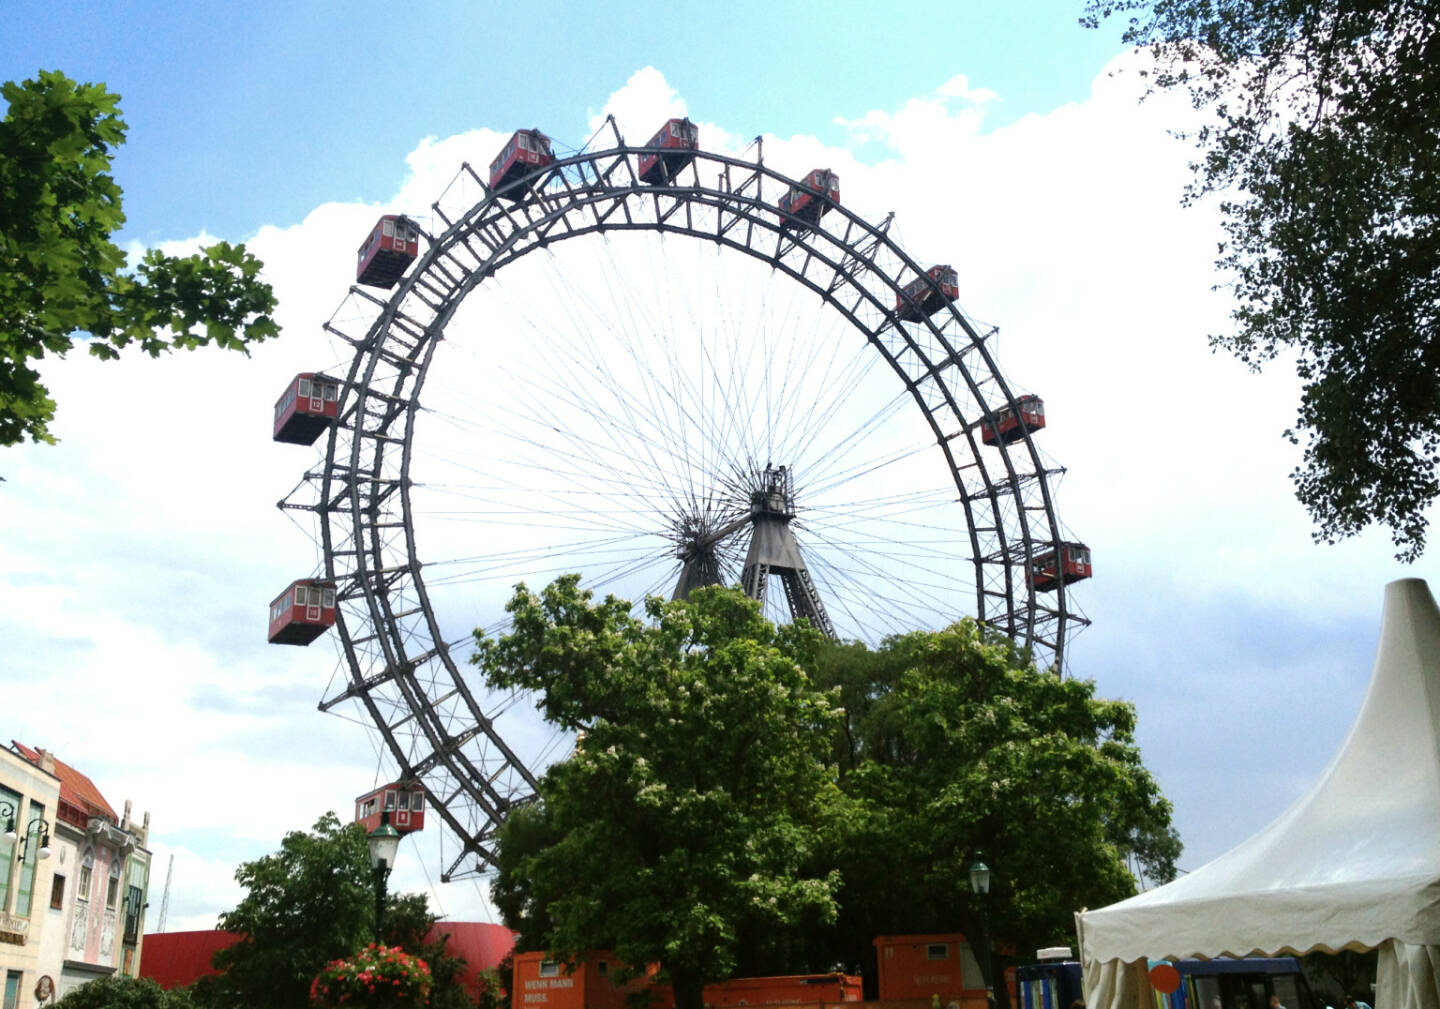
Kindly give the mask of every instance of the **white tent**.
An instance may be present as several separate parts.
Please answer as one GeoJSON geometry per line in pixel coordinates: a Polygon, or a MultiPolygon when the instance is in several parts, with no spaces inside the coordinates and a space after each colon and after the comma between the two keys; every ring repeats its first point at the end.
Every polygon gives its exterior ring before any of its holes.
{"type": "Polygon", "coordinates": [[[1134,1009],[1149,1001],[1145,959],[1282,954],[1380,948],[1376,1009],[1440,1009],[1440,612],[1423,579],[1405,579],[1387,585],[1380,642],[1370,686],[1355,723],[1340,750],[1311,791],[1267,827],[1227,853],[1176,881],[1116,904],[1077,915],[1087,1005],[1093,1009],[1134,1009]]]}

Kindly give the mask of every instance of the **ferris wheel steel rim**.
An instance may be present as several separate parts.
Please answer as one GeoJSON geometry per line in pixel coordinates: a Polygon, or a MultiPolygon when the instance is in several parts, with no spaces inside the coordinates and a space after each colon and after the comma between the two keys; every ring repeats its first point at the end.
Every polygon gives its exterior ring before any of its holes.
{"type": "Polygon", "coordinates": [[[616,146],[556,160],[525,179],[532,187],[513,204],[464,165],[484,197],[453,218],[432,207],[445,225],[388,298],[352,286],[351,293],[379,311],[362,335],[325,325],[355,349],[327,443],[317,503],[326,577],[337,587],[337,622],[350,682],[321,708],[354,698],[365,708],[405,777],[425,780],[432,804],[462,844],[442,879],[483,871],[493,833],[509,811],[532,798],[536,781],[479,704],[440,630],[416,546],[410,474],[421,391],[446,327],[467,295],[505,266],[554,243],[612,232],[645,232],[701,239],[768,264],[826,302],[877,351],[919,407],[948,467],[969,533],[977,618],[1032,650],[1040,664],[1063,668],[1066,638],[1086,621],[1069,607],[1064,584],[1042,595],[1025,578],[1033,558],[1063,542],[1047,479],[1059,471],[1045,466],[1027,429],[1015,442],[982,442],[983,419],[1016,402],[986,341],[951,302],[913,322],[897,318],[897,299],[920,305],[902,286],[927,273],[887,236],[889,217],[877,227],[836,203],[813,225],[780,211],[774,200],[796,181],[755,162],[698,150],[672,186],[653,186],[638,179],[635,159],[658,148],[626,146],[617,136],[616,146]]]}

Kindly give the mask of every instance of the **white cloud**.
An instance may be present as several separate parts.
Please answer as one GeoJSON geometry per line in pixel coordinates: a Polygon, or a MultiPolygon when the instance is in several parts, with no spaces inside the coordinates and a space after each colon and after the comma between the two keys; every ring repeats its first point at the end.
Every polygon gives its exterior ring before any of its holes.
{"type": "Polygon", "coordinates": [[[833,122],[847,128],[854,142],[881,141],[908,161],[932,147],[938,136],[952,137],[956,132],[977,136],[983,126],[986,106],[998,100],[1000,96],[986,88],[972,88],[965,74],[959,74],[948,80],[928,96],[908,100],[899,111],[872,110],[853,120],[836,116],[833,122]]]}
{"type": "Polygon", "coordinates": [[[613,116],[623,136],[632,144],[641,144],[648,140],[661,125],[671,118],[687,116],[686,104],[658,70],[648,66],[632,74],[623,87],[612,93],[600,112],[590,117],[589,126],[592,134],[600,132],[605,126],[607,116],[613,116]]]}

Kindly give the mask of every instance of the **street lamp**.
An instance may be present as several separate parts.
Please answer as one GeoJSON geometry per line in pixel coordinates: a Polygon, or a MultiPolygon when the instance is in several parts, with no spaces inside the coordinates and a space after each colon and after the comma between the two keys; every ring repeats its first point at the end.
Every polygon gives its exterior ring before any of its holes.
{"type": "MultiPolygon", "coordinates": [[[[30,836],[39,828],[41,833],[40,845],[36,856],[41,860],[48,859],[50,852],[50,826],[46,820],[37,816],[26,826],[20,846],[20,862],[25,860],[27,847],[30,836]]],[[[17,838],[16,819],[16,806],[9,802],[0,802],[0,818],[5,818],[5,839],[14,842],[17,838]]]]}
{"type": "Polygon", "coordinates": [[[988,916],[988,898],[990,890],[991,870],[981,861],[977,860],[969,869],[969,875],[971,890],[978,898],[982,924],[982,942],[983,956],[982,971],[987,993],[987,1004],[994,1004],[993,966],[991,958],[989,921],[988,916]]]}
{"type": "Polygon", "coordinates": [[[386,884],[394,863],[401,837],[398,831],[390,825],[388,810],[381,813],[381,825],[367,835],[376,894],[375,917],[375,941],[381,944],[384,907],[386,892],[386,884]]]}

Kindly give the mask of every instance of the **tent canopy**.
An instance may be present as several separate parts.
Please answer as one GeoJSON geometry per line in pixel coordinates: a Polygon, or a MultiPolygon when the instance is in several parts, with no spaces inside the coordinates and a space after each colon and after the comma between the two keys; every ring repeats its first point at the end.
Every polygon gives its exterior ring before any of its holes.
{"type": "MultiPolygon", "coordinates": [[[[1407,947],[1440,947],[1440,611],[1422,579],[1404,579],[1387,585],[1380,642],[1371,683],[1356,721],[1342,747],[1310,792],[1264,829],[1224,855],[1176,881],[1111,906],[1077,915],[1087,991],[1095,990],[1094,1006],[1108,1001],[1101,989],[1115,987],[1095,974],[1101,965],[1171,957],[1267,955],[1379,947],[1395,941],[1399,964],[1413,956],[1407,947]]],[[[1428,1005],[1440,1005],[1432,985],[1428,1005]]]]}

